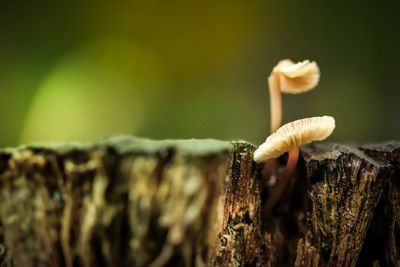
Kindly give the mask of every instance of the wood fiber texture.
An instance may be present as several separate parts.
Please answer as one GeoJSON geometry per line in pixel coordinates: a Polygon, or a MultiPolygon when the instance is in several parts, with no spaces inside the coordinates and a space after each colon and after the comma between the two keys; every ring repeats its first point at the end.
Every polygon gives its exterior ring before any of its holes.
{"type": "MultiPolygon", "coordinates": [[[[117,136],[94,142],[80,143],[46,143],[0,150],[0,266],[153,266],[400,266],[400,191],[399,187],[400,161],[400,142],[395,142],[357,147],[332,144],[321,144],[303,147],[297,170],[274,208],[269,212],[263,208],[275,186],[263,174],[263,165],[253,162],[254,145],[244,142],[230,142],[211,140],[175,140],[153,141],[126,136],[117,136]]],[[[284,155],[278,160],[277,168],[283,168],[286,159],[284,155]]]]}

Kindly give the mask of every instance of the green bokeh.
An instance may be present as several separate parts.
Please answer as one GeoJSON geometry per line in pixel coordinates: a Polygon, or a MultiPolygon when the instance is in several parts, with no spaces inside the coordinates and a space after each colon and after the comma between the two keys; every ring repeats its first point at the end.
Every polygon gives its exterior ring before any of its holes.
{"type": "Polygon", "coordinates": [[[160,91],[162,78],[160,63],[150,52],[127,41],[110,37],[90,42],[80,47],[62,59],[38,88],[27,112],[20,139],[22,143],[28,142],[52,140],[85,140],[120,133],[136,133],[146,121],[146,108],[145,103],[155,103],[157,97],[164,94],[160,91]]]}
{"type": "Polygon", "coordinates": [[[132,134],[154,138],[193,138],[245,139],[259,144],[268,134],[269,110],[266,77],[278,60],[289,57],[294,60],[315,59],[321,67],[321,83],[316,89],[304,95],[284,96],[284,122],[308,116],[334,115],[337,126],[331,140],[345,142],[371,142],[400,138],[399,110],[400,88],[398,61],[400,57],[400,37],[396,11],[400,4],[387,2],[382,3],[337,1],[331,2],[312,0],[294,2],[290,1],[217,1],[188,2],[184,1],[154,1],[140,2],[124,0],[117,3],[107,1],[87,2],[51,2],[31,3],[3,2],[0,8],[0,124],[0,146],[7,146],[42,140],[90,139],[116,133],[132,134]]]}

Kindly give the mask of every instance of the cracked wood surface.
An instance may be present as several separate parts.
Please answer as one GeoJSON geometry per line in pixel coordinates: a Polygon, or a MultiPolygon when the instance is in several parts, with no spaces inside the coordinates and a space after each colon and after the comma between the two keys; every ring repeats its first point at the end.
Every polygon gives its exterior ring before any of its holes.
{"type": "MultiPolygon", "coordinates": [[[[78,143],[46,143],[0,150],[0,266],[227,266],[400,266],[400,195],[399,184],[400,162],[400,141],[357,147],[332,144],[320,144],[303,147],[297,171],[275,207],[267,214],[263,208],[273,187],[261,173],[263,166],[253,163],[252,156],[255,147],[245,142],[228,142],[212,140],[175,140],[153,141],[126,136],[118,136],[94,142],[78,143]]],[[[278,160],[278,168],[285,164],[285,155],[278,160]]]]}

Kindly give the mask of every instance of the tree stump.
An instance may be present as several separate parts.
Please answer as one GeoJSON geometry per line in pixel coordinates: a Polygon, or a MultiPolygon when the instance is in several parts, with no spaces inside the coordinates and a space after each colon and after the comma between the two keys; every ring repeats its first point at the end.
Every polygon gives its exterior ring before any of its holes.
{"type": "MultiPolygon", "coordinates": [[[[266,212],[265,204],[276,183],[263,175],[263,166],[254,162],[251,157],[256,147],[245,142],[228,142],[212,140],[176,140],[154,141],[126,136],[118,136],[94,142],[80,143],[48,143],[0,150],[0,266],[153,266],[396,266],[400,266],[400,193],[399,184],[400,162],[400,142],[354,147],[332,144],[321,144],[303,147],[297,171],[274,208],[266,212]]],[[[278,168],[284,166],[286,158],[282,156],[278,161],[278,168]]]]}

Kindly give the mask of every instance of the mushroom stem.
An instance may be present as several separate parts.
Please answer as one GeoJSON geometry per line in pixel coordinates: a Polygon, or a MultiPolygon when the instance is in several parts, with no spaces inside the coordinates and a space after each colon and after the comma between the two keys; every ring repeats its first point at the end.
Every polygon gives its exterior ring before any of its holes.
{"type": "Polygon", "coordinates": [[[287,164],[284,171],[283,176],[287,176],[290,177],[295,169],[297,165],[297,163],[299,156],[299,149],[297,148],[295,149],[293,149],[288,152],[288,159],[287,164]]]}
{"type": "Polygon", "coordinates": [[[276,159],[269,159],[264,165],[262,170],[261,172],[262,176],[266,178],[266,180],[265,181],[268,187],[273,186],[275,185],[278,179],[278,163],[276,159]]]}
{"type": "Polygon", "coordinates": [[[291,176],[296,167],[299,155],[299,150],[300,149],[296,148],[291,150],[288,153],[288,159],[287,164],[284,170],[275,187],[273,187],[271,191],[272,191],[268,199],[265,207],[267,212],[269,213],[275,205],[281,196],[284,190],[287,186],[291,176]]]}
{"type": "Polygon", "coordinates": [[[281,91],[279,87],[279,81],[276,74],[272,73],[268,78],[268,82],[270,98],[271,116],[271,133],[273,133],[280,127],[282,119],[282,100],[281,91]]]}

